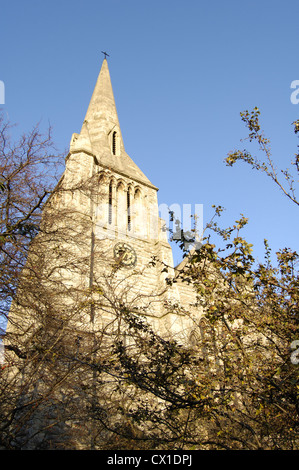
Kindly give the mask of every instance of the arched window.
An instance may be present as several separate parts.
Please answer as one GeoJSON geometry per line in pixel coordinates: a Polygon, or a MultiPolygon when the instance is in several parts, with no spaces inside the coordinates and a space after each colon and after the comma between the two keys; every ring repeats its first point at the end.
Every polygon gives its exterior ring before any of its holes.
{"type": "Polygon", "coordinates": [[[112,195],[112,181],[110,181],[109,185],[108,206],[108,223],[111,224],[112,224],[112,206],[113,202],[112,195]]]}
{"type": "Polygon", "coordinates": [[[134,194],[133,218],[133,227],[134,233],[143,238],[147,236],[148,226],[148,212],[140,188],[136,187],[134,194]]]}
{"type": "Polygon", "coordinates": [[[125,234],[127,229],[127,206],[126,193],[124,185],[121,181],[117,185],[116,191],[117,207],[117,215],[116,213],[117,221],[117,225],[119,233],[121,233],[125,234]]]}
{"type": "Polygon", "coordinates": [[[115,130],[112,135],[112,151],[113,155],[116,155],[117,151],[117,133],[115,130]]]}
{"type": "Polygon", "coordinates": [[[97,204],[100,204],[103,193],[103,190],[105,181],[105,177],[104,173],[100,173],[98,177],[98,185],[96,189],[95,187],[95,199],[97,204]]]}
{"type": "Polygon", "coordinates": [[[130,196],[130,188],[128,188],[127,193],[127,225],[128,231],[131,231],[131,213],[130,196]]]}

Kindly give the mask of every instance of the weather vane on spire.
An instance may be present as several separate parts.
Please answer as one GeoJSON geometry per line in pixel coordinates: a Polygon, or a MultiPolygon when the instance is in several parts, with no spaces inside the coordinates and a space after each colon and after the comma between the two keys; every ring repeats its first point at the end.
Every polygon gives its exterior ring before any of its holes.
{"type": "Polygon", "coordinates": [[[108,53],[107,55],[107,52],[101,51],[104,55],[105,57],[104,58],[106,59],[106,56],[110,57],[108,53]]]}

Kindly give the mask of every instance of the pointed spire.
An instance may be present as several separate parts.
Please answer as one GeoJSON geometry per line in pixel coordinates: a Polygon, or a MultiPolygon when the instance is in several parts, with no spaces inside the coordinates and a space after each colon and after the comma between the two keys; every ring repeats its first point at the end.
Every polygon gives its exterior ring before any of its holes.
{"type": "Polygon", "coordinates": [[[109,145],[107,138],[115,129],[118,134],[119,148],[123,150],[123,143],[120,131],[119,122],[115,102],[110,76],[107,60],[106,57],[103,61],[101,69],[92,95],[84,121],[87,125],[92,145],[96,145],[100,144],[105,147],[109,145]]]}
{"type": "Polygon", "coordinates": [[[155,188],[152,184],[125,151],[118,118],[110,76],[107,60],[105,57],[91,98],[81,130],[80,134],[74,134],[71,143],[71,151],[76,152],[81,151],[93,154],[96,158],[99,164],[105,167],[144,183],[155,188]]]}
{"type": "Polygon", "coordinates": [[[113,121],[111,122],[119,125],[115,102],[113,92],[107,60],[106,57],[103,61],[102,65],[91,99],[86,115],[85,120],[91,123],[93,119],[97,118],[98,115],[101,114],[107,119],[113,121]]]}

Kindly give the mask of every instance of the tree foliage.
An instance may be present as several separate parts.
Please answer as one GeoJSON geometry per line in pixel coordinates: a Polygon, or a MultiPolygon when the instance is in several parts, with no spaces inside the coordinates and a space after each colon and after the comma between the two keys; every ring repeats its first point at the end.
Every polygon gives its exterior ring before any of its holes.
{"type": "Polygon", "coordinates": [[[24,266],[27,256],[29,244],[38,232],[43,207],[53,188],[62,163],[61,156],[56,154],[51,134],[51,127],[46,134],[42,134],[38,126],[34,127],[29,133],[22,135],[15,143],[11,137],[12,127],[2,114],[0,120],[0,208],[1,214],[0,223],[0,316],[4,320],[7,315],[11,300],[15,294],[19,275],[24,266]]]}
{"type": "MultiPolygon", "coordinates": [[[[292,347],[299,338],[298,325],[298,253],[285,247],[276,254],[276,264],[272,261],[271,250],[265,239],[265,258],[262,263],[255,260],[252,247],[242,236],[242,229],[249,222],[243,215],[230,227],[224,228],[214,221],[207,226],[202,246],[189,254],[184,265],[168,282],[169,289],[177,283],[192,285],[196,295],[192,306],[167,305],[166,313],[188,317],[192,330],[188,342],[180,342],[174,337],[166,337],[153,327],[151,321],[151,302],[161,302],[159,296],[140,307],[140,297],[129,297],[128,279],[133,287],[138,272],[126,273],[126,284],[122,280],[123,266],[114,264],[102,279],[94,273],[88,285],[79,281],[90,272],[91,259],[104,260],[106,255],[99,244],[90,245],[90,219],[87,213],[75,213],[66,205],[56,204],[69,193],[63,184],[58,185],[44,212],[38,235],[33,238],[30,224],[39,220],[44,198],[43,184],[31,174],[32,180],[26,177],[29,167],[14,161],[15,151],[9,160],[10,169],[2,172],[4,209],[12,199],[4,175],[12,175],[15,168],[19,168],[18,180],[29,186],[19,191],[25,194],[29,191],[28,202],[12,203],[13,210],[2,212],[2,253],[12,262],[9,279],[1,278],[2,293],[6,289],[14,300],[13,325],[8,334],[6,356],[1,372],[0,384],[1,446],[8,449],[45,448],[125,449],[298,449],[299,411],[298,365],[292,347]],[[28,248],[27,239],[31,242],[25,270],[13,269],[22,252],[22,269],[28,248]],[[210,233],[217,234],[222,241],[220,248],[211,242],[210,233]],[[10,285],[18,286],[18,295],[10,291],[10,285]]],[[[257,139],[269,163],[257,161],[247,151],[229,154],[227,164],[242,160],[269,176],[278,184],[268,150],[268,142],[260,132],[259,113],[256,108],[252,113],[245,112],[242,117],[250,131],[249,140],[257,139]]],[[[99,198],[92,178],[83,185],[77,184],[76,189],[84,196],[99,198]]],[[[286,178],[290,185],[284,192],[297,205],[292,179],[286,178]]],[[[24,155],[28,155],[32,140],[24,139],[22,146],[24,155]]],[[[215,214],[221,217],[221,207],[215,207],[215,214]]],[[[35,137],[40,144],[47,141],[35,137]]],[[[18,190],[14,188],[14,202],[18,190]]]]}
{"type": "MultiPolygon", "coordinates": [[[[290,162],[294,169],[294,175],[290,169],[283,169],[277,170],[274,163],[271,152],[270,141],[261,129],[260,120],[259,122],[260,110],[256,107],[250,112],[247,110],[240,113],[242,121],[244,122],[249,131],[249,134],[247,138],[250,142],[256,142],[264,158],[261,159],[254,156],[246,149],[242,150],[238,150],[229,153],[225,160],[228,166],[233,166],[238,161],[242,161],[248,164],[254,169],[258,171],[263,172],[267,175],[294,204],[299,205],[298,199],[296,196],[296,187],[299,170],[299,153],[295,154],[295,160],[290,162]],[[279,173],[281,173],[285,182],[282,182],[279,173]]],[[[299,132],[299,120],[293,122],[295,134],[299,132]]]]}

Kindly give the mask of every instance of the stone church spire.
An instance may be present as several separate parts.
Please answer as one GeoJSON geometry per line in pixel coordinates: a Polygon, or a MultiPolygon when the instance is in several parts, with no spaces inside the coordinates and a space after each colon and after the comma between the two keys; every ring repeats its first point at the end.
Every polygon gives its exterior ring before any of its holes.
{"type": "Polygon", "coordinates": [[[114,141],[115,148],[113,153],[117,153],[120,154],[124,149],[123,140],[121,134],[115,101],[111,81],[107,60],[106,57],[103,61],[101,69],[91,98],[84,121],[87,125],[92,142],[95,145],[100,144],[106,146],[111,139],[111,146],[113,146],[113,133],[116,132],[117,136],[117,142],[114,141]]]}
{"type": "Polygon", "coordinates": [[[157,189],[149,180],[129,156],[125,151],[124,145],[119,123],[111,81],[107,60],[105,57],[102,64],[101,69],[96,82],[81,130],[80,134],[73,134],[70,151],[71,153],[78,152],[86,152],[93,155],[96,159],[98,164],[117,173],[131,178],[134,180],[150,186],[157,189]]]}

